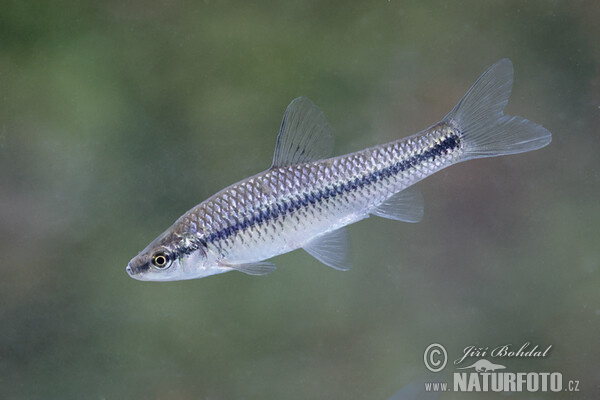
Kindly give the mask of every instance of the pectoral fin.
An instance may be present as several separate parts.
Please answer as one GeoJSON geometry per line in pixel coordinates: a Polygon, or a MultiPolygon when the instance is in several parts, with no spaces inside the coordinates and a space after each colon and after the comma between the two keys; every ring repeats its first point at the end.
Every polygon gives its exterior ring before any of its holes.
{"type": "Polygon", "coordinates": [[[249,275],[253,275],[257,276],[266,275],[276,270],[276,266],[272,263],[268,262],[258,262],[256,263],[250,263],[235,265],[223,265],[231,268],[249,275]]]}

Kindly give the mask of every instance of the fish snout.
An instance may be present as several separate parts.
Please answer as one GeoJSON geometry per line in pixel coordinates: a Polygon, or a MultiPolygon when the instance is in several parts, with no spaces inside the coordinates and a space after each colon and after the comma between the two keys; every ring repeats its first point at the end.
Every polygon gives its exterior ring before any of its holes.
{"type": "Polygon", "coordinates": [[[141,269],[131,265],[131,263],[127,265],[126,270],[127,274],[132,278],[138,280],[142,280],[143,274],[141,274],[141,269]]]}
{"type": "Polygon", "coordinates": [[[127,263],[126,271],[130,277],[140,280],[150,268],[150,264],[146,257],[138,255],[127,263]]]}

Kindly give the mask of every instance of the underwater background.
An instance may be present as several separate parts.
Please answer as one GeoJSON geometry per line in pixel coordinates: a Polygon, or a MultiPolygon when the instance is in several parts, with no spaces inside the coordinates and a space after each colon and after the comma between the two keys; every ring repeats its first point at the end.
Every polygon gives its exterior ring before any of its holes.
{"type": "MultiPolygon", "coordinates": [[[[466,346],[535,345],[552,350],[541,359],[502,359],[509,371],[561,371],[565,380],[579,380],[580,393],[513,393],[518,398],[600,397],[600,24],[600,3],[590,1],[336,2],[112,1],[4,1],[0,10],[0,399],[387,399],[429,373],[422,359],[427,345],[440,342],[449,352],[448,374],[466,346]],[[133,281],[125,272],[126,263],[189,208],[226,186],[269,167],[281,118],[290,100],[306,95],[322,108],[334,130],[339,155],[413,134],[441,120],[485,69],[505,56],[515,65],[515,86],[506,112],[540,123],[554,134],[552,145],[533,153],[470,161],[441,171],[417,185],[425,197],[425,217],[416,225],[372,217],[349,228],[354,268],[348,272],[333,271],[301,250],[274,258],[279,270],[261,278],[234,272],[191,281],[159,283],[133,281]]],[[[498,394],[443,393],[440,399],[499,398],[498,394]]]]}

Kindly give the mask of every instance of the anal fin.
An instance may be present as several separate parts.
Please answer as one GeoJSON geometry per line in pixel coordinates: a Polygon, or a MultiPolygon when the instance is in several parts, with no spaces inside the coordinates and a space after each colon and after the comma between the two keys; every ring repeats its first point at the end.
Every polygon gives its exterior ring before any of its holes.
{"type": "Polygon", "coordinates": [[[419,222],[422,219],[424,211],[423,198],[419,190],[414,187],[410,187],[400,192],[396,193],[370,212],[371,214],[385,218],[401,221],[413,223],[419,222]]]}

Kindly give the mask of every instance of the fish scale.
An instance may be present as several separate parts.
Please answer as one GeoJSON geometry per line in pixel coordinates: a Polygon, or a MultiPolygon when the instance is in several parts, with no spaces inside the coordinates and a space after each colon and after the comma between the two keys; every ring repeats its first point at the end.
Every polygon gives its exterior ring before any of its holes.
{"type": "Polygon", "coordinates": [[[512,90],[512,63],[505,58],[487,70],[476,82],[448,115],[430,128],[409,137],[342,156],[330,157],[333,141],[330,128],[321,110],[306,98],[297,98],[288,106],[281,125],[271,168],[224,189],[190,210],[130,261],[126,271],[133,277],[142,280],[165,281],[198,278],[235,270],[254,275],[264,275],[276,269],[273,264],[264,260],[301,248],[328,266],[342,270],[348,269],[346,226],[372,215],[407,222],[418,222],[423,214],[422,198],[412,185],[436,172],[453,164],[471,159],[520,153],[538,149],[550,143],[552,135],[541,126],[520,117],[504,115],[503,111],[512,90]]]}
{"type": "Polygon", "coordinates": [[[443,148],[444,139],[453,135],[458,141],[458,134],[451,127],[442,125],[433,127],[417,136],[403,139],[384,145],[347,155],[310,163],[269,170],[231,186],[189,211],[175,228],[183,234],[197,234],[200,241],[206,242],[207,253],[215,254],[219,260],[228,263],[253,262],[302,247],[316,237],[367,217],[371,209],[375,208],[391,195],[458,160],[461,153],[460,146],[438,152],[427,157],[422,156],[438,147],[443,148]],[[383,175],[381,171],[406,162],[409,167],[378,179],[367,180],[364,184],[365,177],[383,175]],[[317,196],[319,201],[308,201],[304,198],[317,196]],[[289,203],[298,205],[289,212],[289,203]],[[265,218],[259,219],[257,213],[265,213],[265,218]],[[361,184],[352,186],[357,179],[361,184]],[[253,221],[246,224],[240,221],[253,221]]]}

